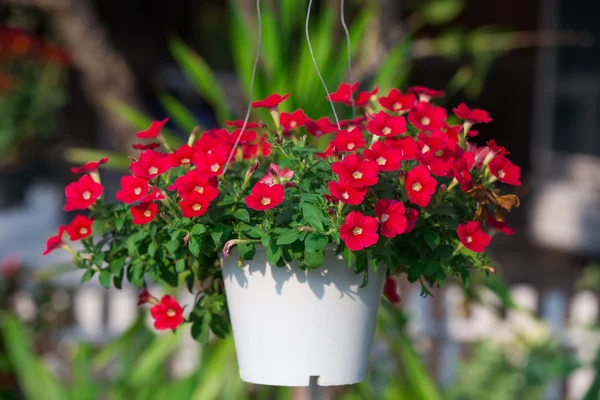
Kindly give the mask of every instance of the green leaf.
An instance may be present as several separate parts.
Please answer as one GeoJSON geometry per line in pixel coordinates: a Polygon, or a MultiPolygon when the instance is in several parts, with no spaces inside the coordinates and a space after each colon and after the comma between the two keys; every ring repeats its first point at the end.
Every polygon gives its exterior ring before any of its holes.
{"type": "Polygon", "coordinates": [[[231,228],[221,225],[217,225],[213,227],[211,232],[211,236],[215,244],[218,248],[222,247],[226,242],[231,232],[231,228]]]}
{"type": "Polygon", "coordinates": [[[150,257],[154,257],[155,254],[158,246],[157,242],[154,240],[152,240],[149,245],[148,248],[148,254],[150,257]]]}
{"type": "Polygon", "coordinates": [[[317,153],[322,151],[321,149],[308,147],[294,146],[293,148],[292,146],[292,151],[300,153],[317,153]]]}
{"type": "Polygon", "coordinates": [[[207,344],[209,336],[210,330],[210,325],[208,321],[205,317],[201,317],[201,318],[192,324],[191,331],[192,336],[194,339],[202,344],[207,344]]]}
{"type": "Polygon", "coordinates": [[[342,257],[344,261],[347,268],[350,268],[355,265],[356,261],[356,256],[351,250],[346,247],[345,247],[342,253],[342,257]]]}
{"type": "Polygon", "coordinates": [[[96,270],[88,269],[83,275],[81,279],[81,283],[82,283],[89,281],[94,275],[96,270]]]}
{"type": "Polygon", "coordinates": [[[441,25],[449,22],[457,17],[463,10],[465,6],[465,0],[429,0],[423,4],[421,11],[426,22],[435,25],[441,25]]]}
{"type": "Polygon", "coordinates": [[[239,253],[241,259],[246,260],[252,260],[254,257],[256,253],[256,249],[254,243],[250,242],[246,242],[244,243],[240,243],[237,245],[237,249],[239,253]]]}
{"type": "Polygon", "coordinates": [[[324,252],[325,251],[322,250],[318,251],[306,251],[304,254],[304,260],[306,264],[307,267],[311,268],[315,268],[320,267],[324,260],[324,252]]]}
{"type": "Polygon", "coordinates": [[[424,235],[424,239],[427,245],[433,250],[435,250],[440,244],[440,238],[437,232],[436,232],[432,230],[425,230],[424,235]]]}
{"type": "Polygon", "coordinates": [[[231,113],[228,100],[210,68],[203,58],[187,46],[178,38],[172,38],[169,42],[171,53],[176,62],[180,68],[203,97],[215,108],[217,116],[217,120],[222,121],[230,119],[231,113]]]}
{"type": "Polygon", "coordinates": [[[250,218],[249,213],[246,209],[237,209],[233,214],[234,218],[248,223],[250,222],[250,218]]]}
{"type": "Polygon", "coordinates": [[[110,272],[115,275],[120,276],[122,273],[123,268],[125,264],[126,259],[127,258],[123,256],[115,259],[110,262],[109,266],[110,272]]]}
{"type": "Polygon", "coordinates": [[[279,245],[285,245],[290,244],[297,240],[299,237],[299,232],[295,229],[284,229],[279,235],[276,242],[279,245]]]}
{"type": "Polygon", "coordinates": [[[212,318],[210,323],[210,327],[214,334],[218,337],[224,339],[228,335],[229,331],[229,325],[225,319],[222,316],[214,314],[212,318]]]}
{"type": "Polygon", "coordinates": [[[108,289],[110,286],[112,276],[110,270],[106,269],[104,269],[100,272],[99,279],[100,283],[104,288],[108,289]]]}
{"type": "Polygon", "coordinates": [[[267,259],[269,263],[270,264],[274,266],[275,266],[281,257],[282,255],[281,246],[280,246],[274,242],[271,242],[269,246],[266,248],[267,254],[267,259]]]}
{"type": "Polygon", "coordinates": [[[241,228],[244,233],[248,236],[252,238],[256,238],[257,239],[262,238],[266,236],[264,232],[260,229],[258,227],[245,224],[241,224],[241,228]]]}
{"type": "Polygon", "coordinates": [[[318,251],[324,249],[328,242],[328,238],[325,235],[312,233],[306,237],[305,242],[305,248],[307,252],[313,252],[318,251]]]}
{"type": "Polygon", "coordinates": [[[191,112],[181,103],[174,97],[167,93],[159,94],[159,100],[167,113],[182,132],[187,134],[191,133],[196,126],[200,127],[201,125],[191,112]]]}
{"type": "Polygon", "coordinates": [[[200,235],[206,232],[207,230],[206,226],[201,224],[195,224],[192,229],[190,233],[195,236],[200,235]]]}
{"type": "Polygon", "coordinates": [[[175,265],[175,269],[177,273],[181,273],[185,270],[186,264],[184,259],[180,259],[178,260],[177,260],[175,265]]]}
{"type": "Polygon", "coordinates": [[[270,245],[272,241],[270,236],[266,235],[264,235],[260,238],[261,240],[261,244],[262,244],[264,248],[268,248],[270,245]]]}
{"type": "Polygon", "coordinates": [[[322,211],[318,207],[313,204],[307,203],[303,203],[302,208],[303,214],[305,219],[309,225],[317,229],[322,231],[324,229],[323,222],[325,218],[322,211]]]}
{"type": "Polygon", "coordinates": [[[201,240],[196,238],[197,237],[190,237],[188,244],[188,247],[190,251],[194,256],[198,257],[200,253],[201,240]]]}

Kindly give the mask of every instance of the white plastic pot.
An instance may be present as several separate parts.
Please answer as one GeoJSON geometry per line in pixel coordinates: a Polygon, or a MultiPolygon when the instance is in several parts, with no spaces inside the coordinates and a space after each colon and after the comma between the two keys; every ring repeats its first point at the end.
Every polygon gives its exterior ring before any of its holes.
{"type": "Polygon", "coordinates": [[[324,264],[320,268],[306,272],[294,266],[279,267],[268,264],[265,250],[257,245],[256,257],[240,269],[238,253],[233,249],[229,257],[222,260],[224,279],[241,379],[250,383],[281,386],[308,386],[311,377],[318,377],[317,384],[321,386],[343,385],[356,383],[365,379],[368,365],[368,358],[373,338],[385,274],[385,268],[379,268],[377,274],[370,273],[368,285],[362,289],[363,274],[355,275],[352,269],[346,268],[342,259],[336,255],[334,249],[326,249],[324,264]]]}

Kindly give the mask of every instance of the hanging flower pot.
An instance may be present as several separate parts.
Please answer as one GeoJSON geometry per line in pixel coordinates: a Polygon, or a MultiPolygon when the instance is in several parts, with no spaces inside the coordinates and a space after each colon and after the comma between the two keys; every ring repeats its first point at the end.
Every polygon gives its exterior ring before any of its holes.
{"type": "Polygon", "coordinates": [[[238,264],[239,257],[223,258],[223,274],[241,378],[245,381],[258,384],[288,386],[308,386],[310,377],[318,377],[318,384],[322,386],[351,384],[364,380],[367,372],[367,361],[374,333],[385,272],[383,267],[370,276],[368,285],[361,287],[364,278],[345,267],[342,257],[336,255],[333,247],[325,250],[323,268],[308,270],[303,270],[294,265],[287,264],[282,267],[272,266],[268,263],[266,249],[259,247],[253,259],[240,268],[238,264]]]}
{"type": "Polygon", "coordinates": [[[420,283],[423,295],[453,276],[468,283],[472,273],[493,271],[484,252],[491,239],[488,228],[511,234],[504,221],[505,213],[519,204],[516,196],[500,194],[494,183],[520,185],[520,169],[509,161],[507,150],[492,141],[482,148],[469,143],[472,125],[491,122],[488,113],[462,104],[453,111],[462,124],[452,125],[445,109],[431,102],[444,93],[421,87],[410,88],[406,95],[395,89],[378,98],[378,90],[357,93],[357,85],[342,84],[329,100],[358,107],[361,116],[349,120],[309,119],[302,110],[279,111],[288,95],[273,94],[252,104],[269,110],[273,122],[228,121],[225,128],[192,133],[187,143],[173,149],[160,133],[167,120],[154,122],[137,137],[154,141],[134,145],[140,154],[132,159],[129,175],[122,178],[116,202],[105,202],[98,169],[107,159],[73,170],[84,175],[66,187],[66,210],[89,210],[89,216],[79,216],[48,240],[46,253],[60,248],[70,252],[85,281],[98,274],[101,285],[121,287],[124,278],[141,289],[140,304],[150,303],[155,329],[176,329],[183,324],[190,324],[193,337],[206,344],[211,332],[220,338],[228,334],[232,323],[242,379],[259,384],[299,386],[308,384],[311,377],[317,377],[320,385],[350,384],[364,380],[383,283],[389,301],[399,301],[391,275],[406,274],[408,281],[420,283]],[[183,308],[172,295],[157,299],[144,288],[147,279],[175,287],[184,286],[195,295],[194,303],[183,308]],[[71,240],[82,240],[82,251],[76,252],[62,239],[65,232],[71,240]],[[326,147],[318,145],[329,134],[326,147]]]}

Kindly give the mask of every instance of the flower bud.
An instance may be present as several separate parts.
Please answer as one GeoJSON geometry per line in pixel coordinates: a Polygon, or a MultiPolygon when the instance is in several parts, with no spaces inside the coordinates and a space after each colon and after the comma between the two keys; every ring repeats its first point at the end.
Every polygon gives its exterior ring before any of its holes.
{"type": "Polygon", "coordinates": [[[258,165],[258,161],[256,161],[247,171],[244,178],[243,185],[244,186],[246,186],[253,174],[257,169],[259,164],[258,165]]]}
{"type": "Polygon", "coordinates": [[[496,269],[492,266],[483,266],[482,269],[486,270],[495,275],[496,273],[496,269]]]}
{"type": "Polygon", "coordinates": [[[297,228],[298,232],[314,232],[315,230],[314,228],[306,226],[302,226],[297,228]]]}
{"type": "Polygon", "coordinates": [[[192,131],[188,139],[188,143],[187,141],[188,146],[192,146],[196,139],[197,133],[199,131],[199,127],[197,126],[195,126],[192,131]]]}

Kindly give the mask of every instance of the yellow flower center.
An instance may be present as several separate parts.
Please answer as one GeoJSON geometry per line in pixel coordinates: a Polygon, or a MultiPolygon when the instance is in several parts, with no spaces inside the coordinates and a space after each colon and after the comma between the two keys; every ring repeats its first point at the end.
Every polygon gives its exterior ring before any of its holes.
{"type": "Polygon", "coordinates": [[[139,195],[141,192],[141,188],[139,187],[135,187],[133,191],[135,195],[139,195]]]}
{"type": "Polygon", "coordinates": [[[424,154],[432,150],[431,149],[429,146],[429,145],[424,145],[422,150],[422,154],[424,154]]]}
{"type": "Polygon", "coordinates": [[[295,120],[291,120],[293,121],[290,121],[290,126],[291,128],[295,128],[297,126],[297,122],[295,120]]]}
{"type": "Polygon", "coordinates": [[[503,178],[504,178],[506,174],[505,173],[501,168],[499,171],[498,169],[498,177],[502,179],[503,178]]]}
{"type": "Polygon", "coordinates": [[[216,172],[218,171],[220,167],[218,163],[215,163],[211,165],[210,168],[212,172],[216,172]]]}
{"type": "Polygon", "coordinates": [[[195,186],[194,189],[194,191],[199,192],[197,193],[203,194],[203,190],[204,190],[202,186],[195,186]]]}
{"type": "Polygon", "coordinates": [[[154,175],[158,173],[158,169],[156,167],[152,166],[148,168],[148,172],[150,175],[154,175]]]}
{"type": "Polygon", "coordinates": [[[79,229],[79,233],[82,235],[88,234],[86,233],[88,232],[87,228],[83,227],[79,229]]]}
{"type": "Polygon", "coordinates": [[[191,207],[194,211],[198,211],[201,210],[202,207],[201,204],[196,203],[191,207]]]}
{"type": "Polygon", "coordinates": [[[315,136],[318,136],[322,134],[322,131],[320,130],[316,130],[315,134],[317,135],[315,136]]]}
{"type": "Polygon", "coordinates": [[[412,185],[412,190],[418,192],[422,189],[422,185],[418,182],[412,185]]]}
{"type": "Polygon", "coordinates": [[[181,163],[184,164],[188,164],[190,163],[190,159],[186,158],[182,158],[184,159],[181,159],[181,163]]]}
{"type": "Polygon", "coordinates": [[[269,198],[263,197],[260,202],[261,202],[262,205],[269,205],[271,203],[271,199],[269,198]]]}
{"type": "Polygon", "coordinates": [[[397,111],[401,109],[402,108],[402,104],[398,102],[397,102],[393,104],[393,109],[397,111]]]}
{"type": "Polygon", "coordinates": [[[423,117],[421,120],[421,124],[425,126],[428,126],[430,124],[431,120],[427,117],[423,117]]]}
{"type": "Polygon", "coordinates": [[[84,191],[82,194],[82,198],[85,200],[89,200],[91,197],[91,193],[88,191],[84,191]]]}
{"type": "Polygon", "coordinates": [[[389,135],[391,132],[391,128],[390,128],[386,126],[382,129],[382,133],[385,135],[389,135]]]}
{"type": "Polygon", "coordinates": [[[166,311],[166,315],[171,318],[175,316],[176,314],[176,313],[173,309],[169,309],[166,311]]]}
{"type": "Polygon", "coordinates": [[[359,235],[362,234],[362,228],[358,227],[355,227],[352,232],[354,236],[355,235],[359,235]]]}
{"type": "Polygon", "coordinates": [[[145,210],[143,214],[146,218],[149,218],[152,214],[153,213],[149,210],[145,210]]]}
{"type": "Polygon", "coordinates": [[[354,179],[361,179],[363,175],[362,172],[359,171],[355,171],[352,175],[354,179]]]}
{"type": "Polygon", "coordinates": [[[355,145],[354,143],[348,143],[347,146],[348,149],[350,150],[354,149],[355,145]]]}
{"type": "Polygon", "coordinates": [[[386,159],[383,157],[381,156],[377,158],[376,161],[379,165],[383,165],[382,166],[386,164],[386,159]]]}
{"type": "Polygon", "coordinates": [[[472,238],[471,236],[467,236],[465,239],[467,243],[471,243],[472,242],[472,238]]]}
{"type": "Polygon", "coordinates": [[[342,194],[342,198],[347,199],[349,198],[349,196],[348,192],[343,192],[342,194]]]}
{"type": "Polygon", "coordinates": [[[390,217],[386,214],[382,214],[381,218],[381,222],[383,222],[383,223],[387,221],[389,218],[390,217]]]}

